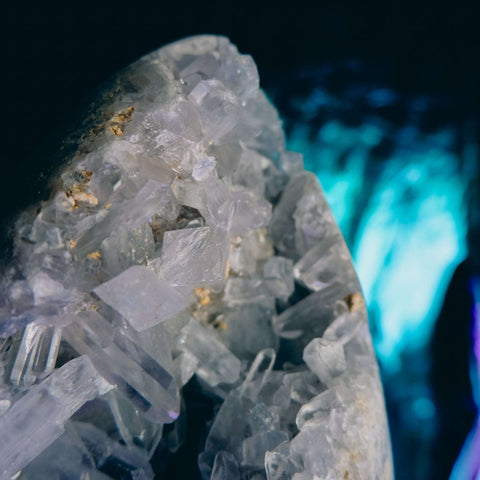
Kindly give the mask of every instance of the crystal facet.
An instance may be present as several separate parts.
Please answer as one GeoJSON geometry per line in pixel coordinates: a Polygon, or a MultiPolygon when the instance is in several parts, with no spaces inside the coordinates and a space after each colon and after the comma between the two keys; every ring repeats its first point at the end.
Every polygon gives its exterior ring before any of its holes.
{"type": "Polygon", "coordinates": [[[118,75],[104,93],[90,117],[92,123],[77,139],[77,151],[60,169],[51,198],[21,215],[15,226],[14,257],[3,273],[0,287],[0,479],[150,479],[163,474],[171,457],[183,455],[182,448],[197,448],[199,442],[191,441],[189,428],[201,404],[210,405],[208,415],[201,414],[205,443],[187,459],[198,456],[197,469],[204,480],[267,479],[392,479],[392,463],[382,393],[361,290],[345,244],[314,175],[303,170],[302,156],[286,150],[281,120],[259,85],[258,72],[251,57],[241,54],[225,37],[199,36],[173,43],[140,59],[118,75]]]}

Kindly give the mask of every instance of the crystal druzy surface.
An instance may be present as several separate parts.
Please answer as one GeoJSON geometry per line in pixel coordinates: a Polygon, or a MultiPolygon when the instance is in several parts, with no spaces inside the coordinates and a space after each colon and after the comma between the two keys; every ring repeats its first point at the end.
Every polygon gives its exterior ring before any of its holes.
{"type": "Polygon", "coordinates": [[[183,40],[151,53],[120,73],[93,114],[94,126],[81,137],[75,154],[60,168],[51,198],[21,215],[15,227],[14,258],[2,274],[0,302],[0,477],[4,479],[155,478],[150,459],[161,465],[189,438],[182,388],[194,381],[202,395],[214,403],[213,415],[198,446],[198,469],[203,479],[392,479],[392,460],[381,384],[369,333],[363,296],[347,249],[314,174],[304,171],[301,155],[287,151],[279,115],[259,87],[258,72],[251,56],[243,55],[224,37],[200,36],[183,40]]]}

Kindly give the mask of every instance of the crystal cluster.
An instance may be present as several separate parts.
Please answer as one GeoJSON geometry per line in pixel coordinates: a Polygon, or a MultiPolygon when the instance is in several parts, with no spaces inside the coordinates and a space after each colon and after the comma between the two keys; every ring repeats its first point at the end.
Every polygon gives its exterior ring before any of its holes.
{"type": "Polygon", "coordinates": [[[15,257],[3,273],[0,290],[0,479],[155,478],[150,461],[167,443],[174,452],[186,436],[181,388],[194,380],[217,407],[199,449],[198,466],[202,479],[392,479],[392,464],[383,397],[360,288],[347,249],[315,176],[304,171],[301,155],[286,150],[281,121],[260,87],[256,67],[250,56],[240,55],[225,37],[199,36],[171,44],[139,60],[117,76],[92,118],[97,122],[80,140],[76,154],[61,168],[51,198],[19,217],[15,230],[15,257]]]}

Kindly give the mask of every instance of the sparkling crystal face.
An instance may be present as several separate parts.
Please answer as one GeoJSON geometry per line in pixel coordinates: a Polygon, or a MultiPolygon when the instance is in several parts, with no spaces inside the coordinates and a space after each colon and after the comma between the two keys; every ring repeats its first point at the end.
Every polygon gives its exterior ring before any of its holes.
{"type": "Polygon", "coordinates": [[[255,63],[222,37],[203,36],[186,39],[151,53],[120,73],[92,116],[99,121],[82,137],[77,153],[61,170],[54,195],[33,212],[21,216],[16,225],[15,258],[2,276],[0,311],[1,360],[0,411],[0,478],[154,478],[154,473],[181,478],[182,473],[168,471],[168,464],[191,434],[192,398],[212,404],[210,415],[200,428],[201,445],[193,471],[203,479],[391,479],[392,464],[381,384],[369,334],[362,294],[346,247],[315,176],[304,171],[301,155],[286,151],[281,121],[259,86],[255,63]]]}

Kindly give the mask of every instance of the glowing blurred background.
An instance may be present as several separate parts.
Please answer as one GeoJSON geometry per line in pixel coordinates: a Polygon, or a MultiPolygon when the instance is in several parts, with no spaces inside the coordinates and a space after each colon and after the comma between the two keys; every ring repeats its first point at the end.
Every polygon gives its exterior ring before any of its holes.
{"type": "Polygon", "coordinates": [[[8,2],[2,11],[4,41],[2,73],[7,82],[2,98],[2,147],[0,151],[3,181],[0,190],[0,226],[3,232],[10,215],[37,199],[51,166],[49,153],[68,130],[68,121],[102,81],[146,52],[184,36],[205,32],[224,34],[257,61],[262,83],[284,118],[290,149],[303,152],[307,168],[317,173],[350,248],[368,301],[372,331],[383,377],[393,443],[397,480],[480,480],[480,430],[475,429],[480,393],[480,225],[479,176],[480,36],[473,1],[437,2],[430,0],[320,0],[313,2],[272,3],[249,0],[238,2],[186,0],[182,2],[50,2],[8,2]]]}
{"type": "MultiPolygon", "coordinates": [[[[336,218],[348,243],[368,303],[372,333],[384,383],[392,436],[397,479],[445,478],[474,421],[477,411],[468,376],[471,371],[473,381],[479,381],[474,362],[469,363],[470,335],[473,320],[467,283],[474,286],[473,252],[474,244],[467,244],[478,226],[473,224],[477,204],[478,158],[475,118],[459,113],[451,98],[424,94],[404,94],[391,88],[386,80],[370,75],[374,68],[357,59],[297,70],[270,93],[284,115],[291,150],[304,152],[306,168],[317,173],[336,218]],[[451,300],[447,305],[447,289],[451,300]]],[[[463,466],[458,461],[453,478],[477,478],[465,473],[474,460],[468,459],[463,466]]],[[[470,442],[473,450],[480,444],[475,438],[470,442]]]]}

